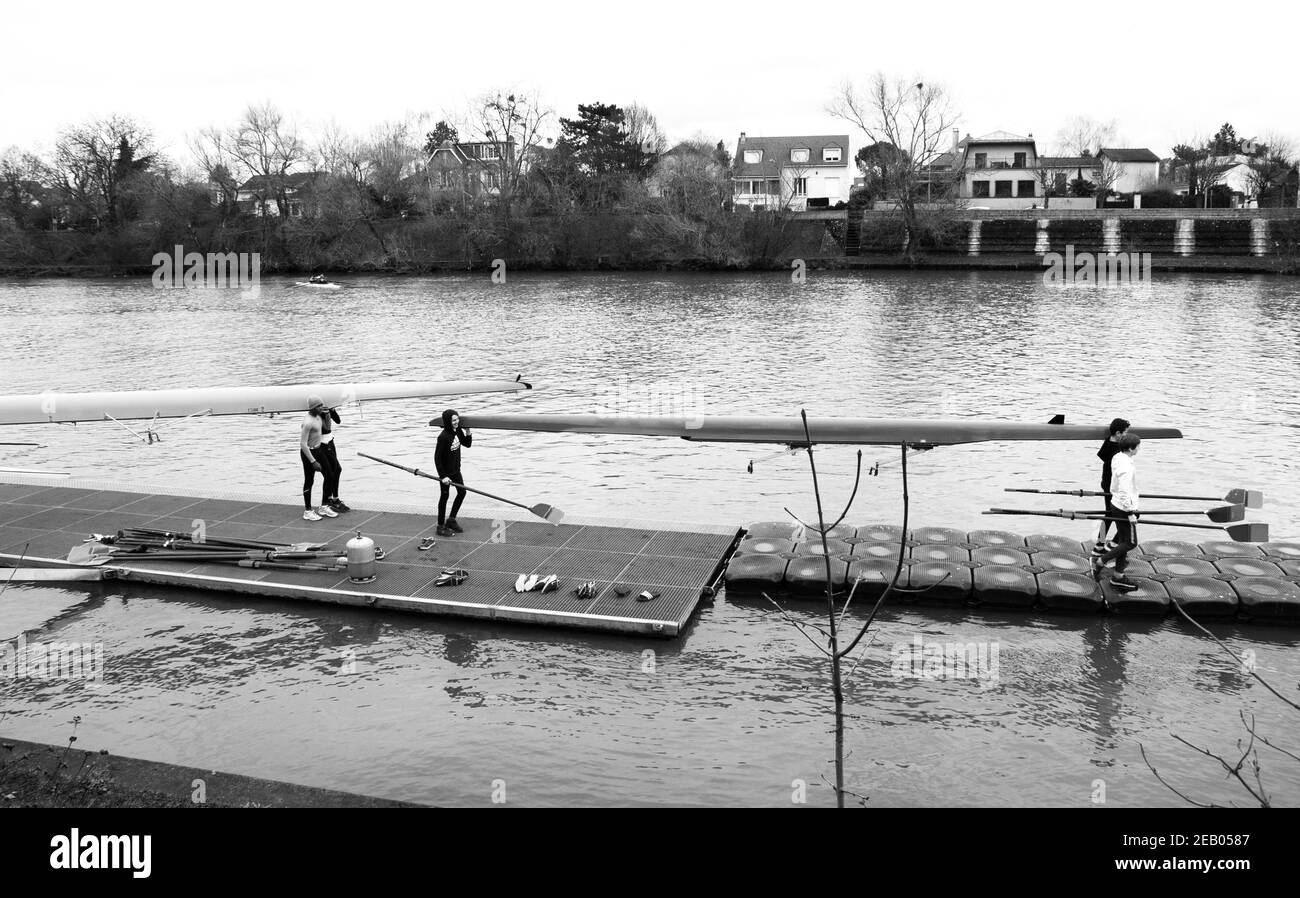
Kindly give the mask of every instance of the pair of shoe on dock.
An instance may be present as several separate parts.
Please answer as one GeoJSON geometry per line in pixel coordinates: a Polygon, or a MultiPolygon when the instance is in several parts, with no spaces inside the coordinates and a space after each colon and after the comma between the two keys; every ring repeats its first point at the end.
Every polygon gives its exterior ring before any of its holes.
{"type": "Polygon", "coordinates": [[[538,591],[544,593],[559,590],[559,578],[555,575],[549,575],[542,577],[537,574],[528,575],[520,574],[515,583],[515,592],[520,593],[538,591]]]}
{"type": "Polygon", "coordinates": [[[468,578],[468,572],[462,569],[442,569],[440,576],[432,583],[435,587],[458,586],[468,578]]]}

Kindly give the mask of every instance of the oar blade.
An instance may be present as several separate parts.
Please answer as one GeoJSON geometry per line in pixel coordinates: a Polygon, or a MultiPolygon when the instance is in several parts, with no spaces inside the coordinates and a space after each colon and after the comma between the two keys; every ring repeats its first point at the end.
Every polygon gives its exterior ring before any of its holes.
{"type": "Polygon", "coordinates": [[[110,556],[104,553],[96,552],[97,544],[84,543],[73,547],[67,557],[68,563],[76,565],[101,565],[106,563],[110,560],[110,556]]]}
{"type": "Polygon", "coordinates": [[[1224,524],[1238,522],[1244,520],[1245,514],[1245,506],[1238,504],[1218,507],[1208,510],[1205,514],[1212,522],[1224,524]]]}
{"type": "Polygon", "coordinates": [[[1253,522],[1228,525],[1224,528],[1232,540],[1238,542],[1261,543],[1269,541],[1269,524],[1260,522],[1253,522]]]}
{"type": "Polygon", "coordinates": [[[1262,491],[1235,488],[1230,490],[1223,500],[1230,503],[1243,505],[1248,508],[1253,509],[1263,508],[1264,498],[1262,491]]]}
{"type": "Polygon", "coordinates": [[[560,509],[545,503],[541,503],[531,506],[529,510],[535,515],[544,519],[553,525],[557,525],[563,520],[564,514],[560,509]]]}

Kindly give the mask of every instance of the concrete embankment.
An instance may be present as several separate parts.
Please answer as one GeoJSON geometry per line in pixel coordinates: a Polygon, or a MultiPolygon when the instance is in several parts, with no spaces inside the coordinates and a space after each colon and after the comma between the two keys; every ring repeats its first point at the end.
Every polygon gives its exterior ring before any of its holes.
{"type": "Polygon", "coordinates": [[[852,210],[846,213],[843,267],[887,267],[905,265],[971,268],[1042,268],[1045,254],[1149,254],[1153,270],[1226,271],[1293,273],[1300,271],[1300,209],[1148,209],[1055,210],[1050,208],[1029,210],[959,210],[944,226],[926,235],[916,259],[906,259],[901,218],[890,212],[852,210]]]}

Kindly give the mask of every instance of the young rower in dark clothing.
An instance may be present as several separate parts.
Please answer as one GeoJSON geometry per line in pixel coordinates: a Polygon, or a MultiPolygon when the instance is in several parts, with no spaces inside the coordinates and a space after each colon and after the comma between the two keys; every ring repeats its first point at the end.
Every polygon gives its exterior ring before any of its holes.
{"type": "Polygon", "coordinates": [[[1128,562],[1128,554],[1138,546],[1136,526],[1139,513],[1140,494],[1138,489],[1134,459],[1142,440],[1135,435],[1124,434],[1116,443],[1118,450],[1114,457],[1113,473],[1109,488],[1111,503],[1116,512],[1116,546],[1105,553],[1092,558],[1093,575],[1099,580],[1106,564],[1115,560],[1115,575],[1111,580],[1112,587],[1123,592],[1130,592],[1138,589],[1138,584],[1125,575],[1128,562]]]}
{"type": "Polygon", "coordinates": [[[352,510],[338,496],[339,484],[341,477],[341,464],[338,460],[337,452],[332,431],[332,423],[341,423],[341,419],[335,408],[328,408],[328,414],[320,414],[321,428],[321,436],[320,451],[328,457],[330,463],[323,471],[324,477],[322,503],[340,514],[352,510]]]}
{"type": "MultiPolygon", "coordinates": [[[[441,479],[436,534],[440,536],[449,536],[463,531],[456,518],[466,494],[463,488],[459,488],[448,518],[446,511],[451,485],[463,483],[461,468],[461,447],[469,448],[472,444],[472,436],[468,428],[461,429],[459,413],[453,409],[447,409],[441,416],[442,430],[438,436],[435,457],[436,471],[441,479]]],[[[437,423],[435,418],[429,425],[437,423]]]]}
{"type": "MultiPolygon", "coordinates": [[[[1103,460],[1101,487],[1103,493],[1109,494],[1112,470],[1112,460],[1119,450],[1118,442],[1127,432],[1131,422],[1121,418],[1114,418],[1109,426],[1110,436],[1101,446],[1097,453],[1097,457],[1103,460]]],[[[1092,555],[1101,555],[1113,548],[1113,544],[1108,544],[1106,538],[1109,529],[1113,522],[1109,520],[1101,520],[1097,541],[1092,551],[1092,555]]],[[[1107,518],[1116,518],[1122,516],[1114,506],[1110,495],[1104,495],[1104,501],[1107,518]]]]}

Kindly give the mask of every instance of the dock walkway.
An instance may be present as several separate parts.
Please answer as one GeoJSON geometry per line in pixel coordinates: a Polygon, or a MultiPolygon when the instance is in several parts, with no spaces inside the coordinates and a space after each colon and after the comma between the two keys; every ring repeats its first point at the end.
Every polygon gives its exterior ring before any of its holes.
{"type": "Polygon", "coordinates": [[[316,523],[301,520],[301,507],[244,496],[208,497],[64,482],[57,486],[12,474],[0,486],[0,564],[57,565],[92,533],[108,534],[134,527],[189,533],[201,522],[209,538],[230,537],[285,543],[319,542],[341,550],[358,529],[386,551],[374,582],[358,586],[343,572],[252,569],[211,562],[114,561],[104,567],[114,579],[182,588],[661,637],[678,636],[708,588],[718,580],[739,537],[739,528],[693,525],[688,529],[629,521],[550,524],[539,521],[460,518],[464,533],[442,539],[429,551],[417,550],[422,538],[433,537],[437,519],[419,507],[377,504],[316,523]],[[557,574],[560,590],[549,593],[515,593],[514,584],[518,574],[557,574]],[[434,587],[434,580],[447,567],[465,569],[470,577],[458,587],[434,587]],[[573,589],[588,580],[597,582],[596,598],[578,598],[573,589]],[[658,595],[650,601],[637,601],[643,590],[658,595]]]}

